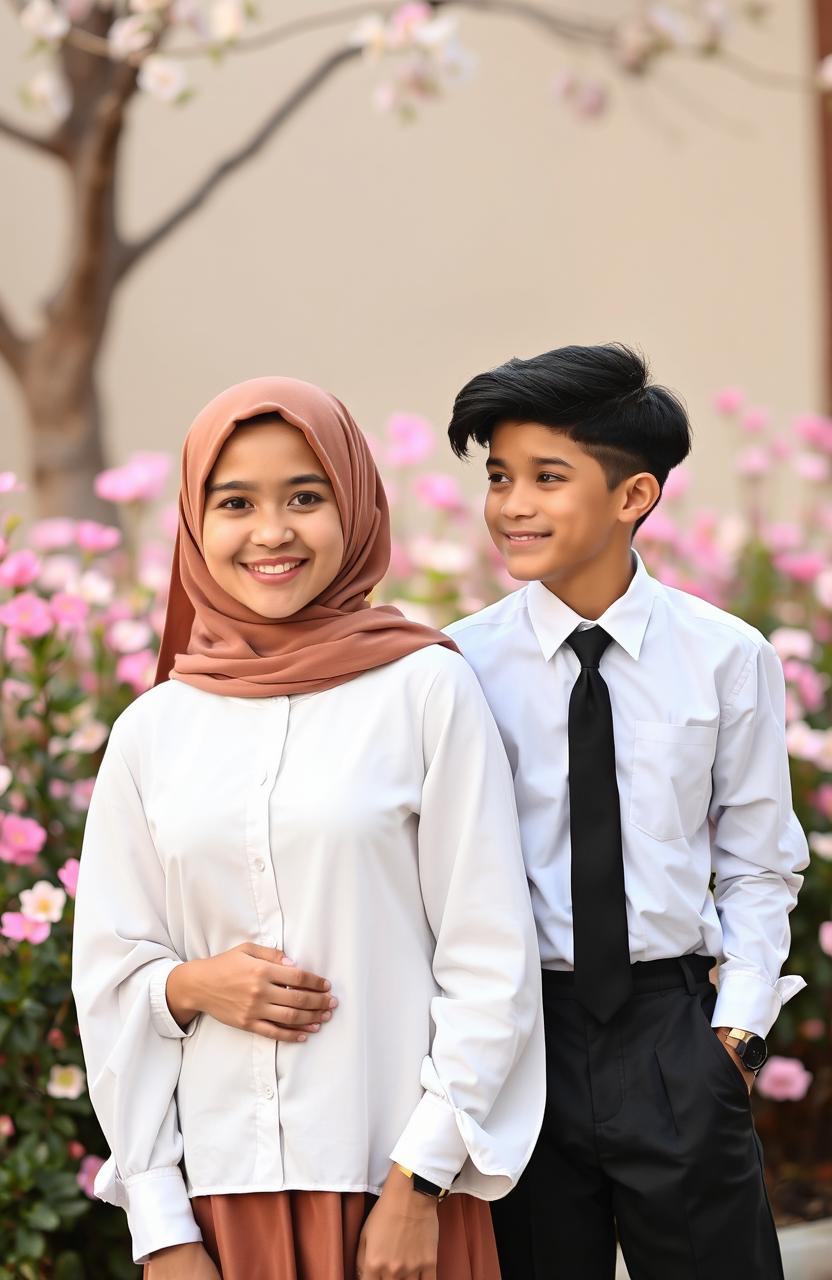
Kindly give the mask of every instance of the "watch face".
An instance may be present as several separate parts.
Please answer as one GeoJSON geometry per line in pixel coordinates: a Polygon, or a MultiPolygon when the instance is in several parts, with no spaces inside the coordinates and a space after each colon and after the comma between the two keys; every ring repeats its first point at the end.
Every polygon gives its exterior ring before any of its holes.
{"type": "Polygon", "coordinates": [[[752,1036],[743,1046],[744,1050],[741,1055],[743,1064],[748,1070],[755,1071],[759,1070],[766,1061],[768,1054],[766,1042],[762,1037],[752,1036]]]}

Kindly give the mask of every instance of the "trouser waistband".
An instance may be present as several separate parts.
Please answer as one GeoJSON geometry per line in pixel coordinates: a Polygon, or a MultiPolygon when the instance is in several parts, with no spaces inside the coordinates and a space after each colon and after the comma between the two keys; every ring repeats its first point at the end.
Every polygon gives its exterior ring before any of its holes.
{"type": "MultiPolygon", "coordinates": [[[[631,967],[634,994],[684,987],[693,994],[697,986],[708,981],[710,972],[716,963],[715,958],[696,954],[676,958],[634,963],[631,967]]],[[[543,969],[542,974],[544,994],[562,998],[575,998],[575,972],[543,969]]]]}

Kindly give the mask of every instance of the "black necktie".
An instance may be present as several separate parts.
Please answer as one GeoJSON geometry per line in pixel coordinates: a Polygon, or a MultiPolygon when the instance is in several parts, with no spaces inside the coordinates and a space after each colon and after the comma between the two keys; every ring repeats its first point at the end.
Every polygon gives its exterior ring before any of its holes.
{"type": "Polygon", "coordinates": [[[616,777],[613,722],[608,688],[599,670],[599,663],[612,638],[599,626],[573,632],[566,640],[580,660],[581,670],[570,697],[568,720],[571,869],[576,991],[583,1006],[601,1022],[607,1022],[627,1000],[632,990],[621,837],[620,802],[616,777]]]}

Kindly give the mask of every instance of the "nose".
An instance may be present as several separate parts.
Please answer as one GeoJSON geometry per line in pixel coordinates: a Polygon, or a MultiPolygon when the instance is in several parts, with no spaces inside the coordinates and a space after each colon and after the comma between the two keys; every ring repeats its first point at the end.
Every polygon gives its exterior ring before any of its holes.
{"type": "Polygon", "coordinates": [[[254,545],[269,549],[274,549],[282,547],[292,542],[295,537],[294,530],[288,522],[276,515],[270,516],[264,515],[250,534],[250,540],[254,545]]]}
{"type": "Polygon", "coordinates": [[[525,485],[516,483],[511,486],[510,491],[505,494],[502,504],[501,513],[506,519],[515,519],[528,518],[534,515],[536,509],[533,498],[533,492],[525,485]]]}

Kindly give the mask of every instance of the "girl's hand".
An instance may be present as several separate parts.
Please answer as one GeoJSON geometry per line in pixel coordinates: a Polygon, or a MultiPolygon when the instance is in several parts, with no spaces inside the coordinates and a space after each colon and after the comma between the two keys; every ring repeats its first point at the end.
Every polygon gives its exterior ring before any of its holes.
{"type": "Polygon", "coordinates": [[[287,960],[282,951],[247,942],[211,958],[182,963],[172,970],[167,980],[166,997],[172,1015],[183,1029],[198,1013],[204,1013],[227,1025],[280,1041],[303,1041],[330,1019],[338,1001],[330,995],[330,983],[322,977],[300,970],[287,960]]]}
{"type": "Polygon", "coordinates": [[[147,1280],[221,1280],[221,1276],[202,1244],[194,1243],[175,1246],[152,1253],[147,1268],[147,1280]]]}
{"type": "Polygon", "coordinates": [[[437,1213],[438,1202],[413,1190],[412,1181],[394,1167],[388,1176],[380,1197],[368,1217],[361,1234],[357,1257],[357,1280],[436,1280],[439,1225],[437,1213]]]}

